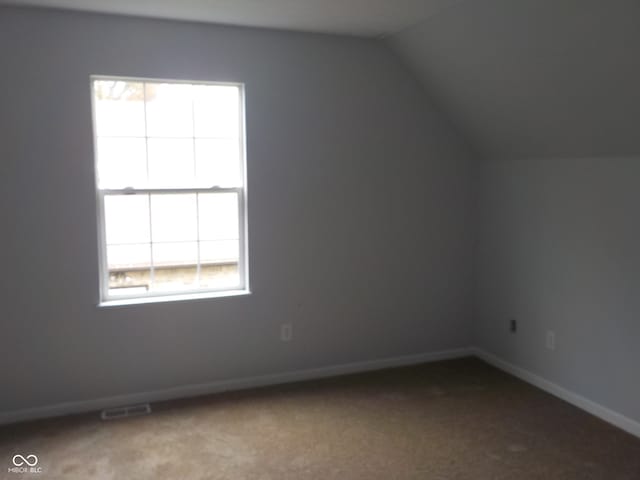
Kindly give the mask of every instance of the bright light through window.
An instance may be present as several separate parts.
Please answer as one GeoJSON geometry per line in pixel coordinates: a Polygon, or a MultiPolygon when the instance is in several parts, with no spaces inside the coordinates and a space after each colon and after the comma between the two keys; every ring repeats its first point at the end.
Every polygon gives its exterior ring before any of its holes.
{"type": "Polygon", "coordinates": [[[163,295],[246,289],[243,101],[242,85],[152,81],[132,79],[94,78],[93,83],[94,122],[101,244],[102,301],[163,295]]]}

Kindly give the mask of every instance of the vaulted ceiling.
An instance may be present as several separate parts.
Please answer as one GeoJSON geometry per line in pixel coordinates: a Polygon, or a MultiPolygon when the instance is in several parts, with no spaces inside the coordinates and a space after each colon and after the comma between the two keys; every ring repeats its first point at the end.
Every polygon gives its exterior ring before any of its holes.
{"type": "Polygon", "coordinates": [[[421,77],[431,95],[485,155],[491,158],[531,158],[640,155],[640,1],[631,0],[469,0],[444,11],[428,20],[393,37],[392,43],[421,77]]]}
{"type": "Polygon", "coordinates": [[[0,0],[0,4],[47,7],[183,20],[317,32],[379,37],[394,33],[427,18],[460,1],[456,0],[0,0]]]}

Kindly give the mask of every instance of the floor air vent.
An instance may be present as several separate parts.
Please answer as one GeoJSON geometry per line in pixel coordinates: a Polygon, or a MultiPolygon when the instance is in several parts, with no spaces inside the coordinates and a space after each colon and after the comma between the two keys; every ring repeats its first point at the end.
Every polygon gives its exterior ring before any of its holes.
{"type": "Polygon", "coordinates": [[[146,415],[151,413],[151,408],[149,404],[141,404],[139,405],[127,406],[108,409],[102,410],[101,415],[100,414],[102,420],[110,420],[122,418],[142,415],[146,415]]]}

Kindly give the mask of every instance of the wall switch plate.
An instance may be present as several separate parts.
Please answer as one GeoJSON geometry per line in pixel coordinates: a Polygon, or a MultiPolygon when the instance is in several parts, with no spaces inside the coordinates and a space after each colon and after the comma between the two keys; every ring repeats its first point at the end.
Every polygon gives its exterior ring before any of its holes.
{"type": "Polygon", "coordinates": [[[510,319],[509,322],[509,331],[512,333],[516,333],[517,331],[517,323],[516,319],[510,319]]]}
{"type": "Polygon", "coordinates": [[[280,333],[280,337],[282,342],[288,342],[292,340],[293,336],[293,327],[291,323],[283,323],[285,324],[281,324],[280,333]]]}

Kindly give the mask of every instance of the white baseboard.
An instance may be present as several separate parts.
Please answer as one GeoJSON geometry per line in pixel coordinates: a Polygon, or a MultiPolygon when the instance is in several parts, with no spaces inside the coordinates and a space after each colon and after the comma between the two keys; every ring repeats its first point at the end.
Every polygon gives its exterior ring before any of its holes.
{"type": "Polygon", "coordinates": [[[0,425],[22,421],[96,411],[108,408],[141,403],[149,403],[237,390],[323,378],[355,373],[464,357],[474,355],[471,348],[458,349],[366,361],[272,374],[181,386],[159,390],[114,396],[83,401],[68,402],[45,406],[10,411],[0,412],[0,425]]]}
{"type": "Polygon", "coordinates": [[[608,408],[556,384],[540,376],[508,362],[484,350],[475,347],[471,349],[474,355],[497,368],[506,372],[551,394],[609,423],[637,437],[640,437],[640,423],[608,408]]]}
{"type": "Polygon", "coordinates": [[[526,370],[508,362],[480,348],[473,347],[359,362],[243,378],[217,381],[207,383],[186,385],[166,389],[135,393],[81,401],[60,403],[52,405],[9,411],[0,412],[0,425],[30,420],[96,411],[126,405],[156,402],[259,387],[324,378],[342,375],[465,357],[473,355],[496,367],[553,395],[558,397],[635,436],[640,438],[640,423],[526,370]]]}

